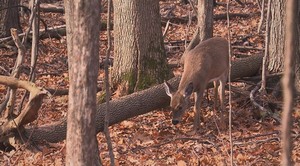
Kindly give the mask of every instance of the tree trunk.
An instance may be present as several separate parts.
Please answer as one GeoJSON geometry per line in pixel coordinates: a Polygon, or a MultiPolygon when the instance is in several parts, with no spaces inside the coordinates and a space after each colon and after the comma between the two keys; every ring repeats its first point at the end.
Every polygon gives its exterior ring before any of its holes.
{"type": "Polygon", "coordinates": [[[113,70],[112,74],[114,86],[118,85],[123,94],[131,93],[138,90],[147,88],[154,84],[160,83],[169,76],[169,70],[166,61],[166,56],[163,44],[159,8],[159,0],[119,0],[114,2],[114,57],[115,57],[113,70]]]}
{"type": "Polygon", "coordinates": [[[213,1],[211,0],[198,0],[198,24],[200,41],[202,41],[212,37],[213,35],[213,1]]]}
{"type": "Polygon", "coordinates": [[[80,0],[65,0],[66,14],[67,36],[68,59],[69,65],[69,79],[70,83],[69,92],[68,114],[67,119],[68,124],[67,128],[66,151],[66,165],[99,165],[98,157],[99,157],[95,126],[96,103],[97,81],[99,62],[99,29],[100,7],[99,0],[92,0],[88,1],[80,0]]]}
{"type": "Polygon", "coordinates": [[[10,36],[10,28],[14,28],[20,30],[21,30],[20,24],[19,21],[19,12],[18,7],[14,7],[12,6],[17,6],[19,2],[18,0],[0,0],[1,7],[0,8],[5,10],[0,10],[0,38],[10,36]]]}
{"type": "MultiPolygon", "coordinates": [[[[269,51],[268,64],[268,70],[274,73],[279,72],[283,72],[284,68],[284,62],[285,42],[285,38],[286,26],[285,22],[286,18],[286,0],[273,0],[271,4],[271,12],[270,33],[269,51]]],[[[298,43],[298,47],[296,49],[297,54],[294,58],[295,68],[295,85],[298,92],[300,92],[300,53],[299,55],[300,49],[300,37],[296,38],[295,39],[294,43],[298,43]]],[[[300,17],[297,17],[297,20],[294,20],[294,23],[297,24],[298,34],[300,33],[300,17]]],[[[300,8],[299,4],[298,6],[298,10],[300,8]]],[[[299,12],[298,11],[298,16],[300,16],[299,12]]]]}

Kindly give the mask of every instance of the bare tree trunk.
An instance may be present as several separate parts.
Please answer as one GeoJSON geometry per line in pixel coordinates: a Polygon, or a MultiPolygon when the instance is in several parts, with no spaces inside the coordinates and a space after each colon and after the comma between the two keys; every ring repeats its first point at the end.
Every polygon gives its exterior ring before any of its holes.
{"type": "Polygon", "coordinates": [[[96,135],[96,129],[95,125],[96,103],[97,81],[99,61],[99,29],[100,7],[99,0],[92,0],[88,1],[80,0],[65,0],[66,13],[67,33],[69,72],[69,79],[70,83],[69,92],[69,102],[68,107],[69,107],[67,120],[68,124],[67,128],[66,151],[66,165],[99,165],[99,156],[96,135]]]}
{"type": "Polygon", "coordinates": [[[138,0],[119,0],[114,2],[114,57],[115,57],[112,75],[113,79],[113,86],[119,85],[120,90],[124,95],[138,90],[147,88],[154,84],[160,83],[169,76],[169,72],[166,60],[166,56],[163,44],[162,35],[161,24],[159,10],[159,0],[146,0],[142,1],[138,0]]]}
{"type": "Polygon", "coordinates": [[[211,0],[198,0],[198,24],[200,41],[202,41],[212,37],[213,35],[213,1],[211,0]]]}
{"type": "Polygon", "coordinates": [[[10,28],[14,28],[20,30],[21,30],[20,24],[19,21],[19,15],[18,11],[19,11],[17,7],[13,7],[13,6],[17,6],[19,2],[17,1],[19,0],[0,0],[0,8],[5,10],[0,10],[0,38],[5,37],[10,35],[10,28]]]}
{"type": "Polygon", "coordinates": [[[291,129],[293,125],[292,116],[293,107],[294,89],[294,79],[295,73],[294,62],[294,58],[297,54],[298,38],[299,38],[297,30],[297,22],[295,23],[297,16],[298,0],[289,0],[287,2],[286,15],[287,13],[286,28],[285,53],[284,66],[284,73],[282,82],[283,86],[284,94],[284,101],[282,119],[282,146],[283,150],[282,157],[282,165],[287,166],[292,165],[292,148],[291,129]]]}

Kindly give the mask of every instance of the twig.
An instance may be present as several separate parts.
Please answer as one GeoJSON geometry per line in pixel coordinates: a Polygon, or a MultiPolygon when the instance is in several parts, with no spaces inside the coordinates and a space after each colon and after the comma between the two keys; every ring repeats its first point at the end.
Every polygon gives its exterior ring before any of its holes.
{"type": "Polygon", "coordinates": [[[227,14],[227,21],[228,39],[228,43],[229,51],[228,49],[229,57],[229,75],[228,79],[229,91],[229,132],[230,150],[230,165],[233,166],[233,149],[232,132],[232,103],[231,98],[232,100],[231,91],[231,40],[230,25],[229,10],[229,6],[230,0],[227,0],[226,12],[227,14]]]}
{"type": "Polygon", "coordinates": [[[197,19],[198,14],[197,10],[195,8],[194,3],[190,0],[188,0],[190,5],[191,5],[192,8],[194,13],[195,13],[197,19]]]}
{"type": "Polygon", "coordinates": [[[29,25],[24,34],[22,42],[25,46],[27,43],[28,36],[31,30],[33,22],[35,16],[35,12],[33,12],[30,10],[34,9],[32,5],[32,7],[33,8],[29,9],[31,12],[29,20],[29,25]]]}
{"type": "Polygon", "coordinates": [[[185,50],[187,47],[188,34],[191,23],[191,14],[189,10],[189,20],[187,26],[185,38],[185,50]]]}
{"type": "Polygon", "coordinates": [[[279,123],[281,122],[280,118],[275,115],[265,108],[256,102],[254,98],[256,91],[258,91],[261,84],[261,80],[253,90],[251,90],[250,95],[250,99],[253,105],[261,110],[260,116],[261,114],[262,118],[266,117],[267,115],[271,117],[279,123]]]}
{"type": "Polygon", "coordinates": [[[112,44],[111,43],[111,33],[110,28],[111,16],[112,4],[112,0],[108,0],[108,8],[107,15],[108,13],[107,20],[107,35],[108,46],[106,54],[105,73],[105,81],[106,99],[106,108],[105,113],[104,128],[104,132],[107,142],[109,151],[110,161],[111,161],[110,165],[113,166],[115,165],[113,149],[111,140],[108,125],[109,127],[109,116],[110,106],[109,102],[110,98],[110,92],[109,77],[109,73],[108,69],[109,65],[109,58],[112,44]]]}
{"type": "Polygon", "coordinates": [[[9,75],[10,74],[4,67],[0,66],[0,68],[4,73],[5,75],[9,75]]]}
{"type": "Polygon", "coordinates": [[[260,10],[262,10],[262,7],[260,3],[260,0],[256,0],[256,2],[260,10]]]}
{"type": "Polygon", "coordinates": [[[165,36],[167,33],[169,28],[170,22],[170,20],[168,20],[163,33],[163,38],[165,38],[165,36]]]}
{"type": "Polygon", "coordinates": [[[243,7],[245,6],[244,3],[239,0],[234,0],[243,7]]]}
{"type": "Polygon", "coordinates": [[[3,110],[4,110],[8,102],[10,97],[10,92],[9,94],[10,88],[8,88],[7,91],[6,95],[3,102],[0,104],[0,114],[2,114],[3,110]]]}
{"type": "MultiPolygon", "coordinates": [[[[21,42],[18,36],[17,31],[17,30],[12,28],[11,31],[11,35],[18,49],[18,55],[16,60],[15,65],[12,71],[10,76],[15,78],[19,78],[20,72],[20,67],[22,64],[24,60],[25,52],[26,54],[26,49],[24,45],[21,42]]],[[[4,114],[4,118],[10,118],[11,114],[12,115],[15,102],[16,95],[16,89],[8,88],[11,89],[6,92],[10,94],[5,96],[8,97],[8,100],[5,106],[6,106],[6,110],[4,114]]]]}
{"type": "MultiPolygon", "coordinates": [[[[264,21],[264,9],[265,11],[264,7],[265,9],[264,0],[262,0],[261,15],[260,20],[258,26],[257,33],[259,34],[261,30],[262,25],[264,21]]],[[[258,2],[258,6],[261,6],[259,4],[258,2]]]]}
{"type": "Polygon", "coordinates": [[[39,20],[40,14],[39,7],[40,3],[39,0],[35,0],[35,4],[33,6],[32,10],[32,14],[35,15],[33,19],[32,30],[32,44],[31,61],[31,66],[30,70],[29,81],[34,82],[35,78],[35,74],[34,71],[36,67],[36,63],[38,56],[38,52],[39,34],[39,20]]]}
{"type": "MultiPolygon", "coordinates": [[[[259,109],[265,113],[268,112],[267,109],[266,109],[255,101],[254,96],[256,92],[257,91],[258,91],[260,84],[261,86],[261,80],[253,90],[251,90],[250,95],[250,99],[255,107],[259,108],[259,109]]],[[[266,115],[267,114],[263,114],[262,117],[265,117],[266,115]]]]}
{"type": "Polygon", "coordinates": [[[247,140],[255,138],[267,136],[274,135],[279,135],[280,131],[277,130],[277,131],[272,132],[268,133],[258,134],[247,137],[245,137],[234,140],[236,143],[236,141],[247,140]]]}
{"type": "MultiPolygon", "coordinates": [[[[36,65],[38,55],[38,51],[39,33],[39,16],[40,18],[39,7],[40,3],[39,0],[34,0],[31,8],[31,16],[32,16],[30,21],[32,25],[32,40],[31,59],[31,64],[29,77],[28,81],[33,82],[35,81],[35,73],[34,73],[36,65]]],[[[25,99],[28,95],[28,91],[26,91],[22,98],[20,103],[18,107],[18,111],[16,112],[21,112],[25,99]]],[[[27,39],[26,40],[27,35],[23,38],[23,42],[26,43],[27,39]]],[[[30,30],[30,28],[27,29],[30,30]]],[[[28,30],[27,33],[29,32],[28,30]]]]}

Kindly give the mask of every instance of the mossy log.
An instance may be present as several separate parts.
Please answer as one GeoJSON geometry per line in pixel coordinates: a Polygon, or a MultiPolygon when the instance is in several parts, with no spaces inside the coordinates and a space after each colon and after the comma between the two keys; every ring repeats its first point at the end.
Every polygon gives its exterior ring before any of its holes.
{"type": "MultiPolygon", "coordinates": [[[[145,90],[134,93],[115,100],[110,101],[110,114],[109,125],[113,125],[130,118],[150,112],[154,110],[168,106],[170,99],[165,93],[163,83],[145,90]]],[[[24,131],[25,135],[34,141],[39,141],[58,142],[64,140],[66,136],[67,125],[66,120],[53,124],[45,125],[33,128],[34,127],[26,127],[24,131]]],[[[262,60],[262,56],[257,55],[252,57],[237,60],[232,62],[231,80],[243,77],[250,77],[254,75],[259,71],[261,64],[262,60]]],[[[103,124],[105,115],[106,105],[105,103],[98,106],[98,111],[96,114],[96,128],[97,132],[103,131],[103,124]]],[[[180,77],[174,77],[168,81],[173,87],[177,87],[180,81],[180,77]]]]}

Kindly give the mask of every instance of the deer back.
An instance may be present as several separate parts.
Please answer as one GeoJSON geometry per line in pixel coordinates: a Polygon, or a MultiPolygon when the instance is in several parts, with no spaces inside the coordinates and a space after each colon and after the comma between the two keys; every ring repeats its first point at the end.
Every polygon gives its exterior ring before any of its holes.
{"type": "Polygon", "coordinates": [[[211,81],[221,76],[224,72],[228,72],[228,63],[229,59],[228,54],[228,43],[226,39],[219,37],[215,37],[204,41],[199,44],[193,49],[184,54],[182,60],[184,65],[184,69],[178,90],[179,91],[184,91],[187,86],[192,82],[194,85],[194,91],[199,84],[206,84],[211,81]]]}

